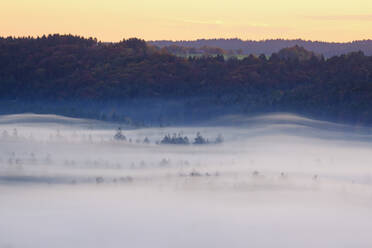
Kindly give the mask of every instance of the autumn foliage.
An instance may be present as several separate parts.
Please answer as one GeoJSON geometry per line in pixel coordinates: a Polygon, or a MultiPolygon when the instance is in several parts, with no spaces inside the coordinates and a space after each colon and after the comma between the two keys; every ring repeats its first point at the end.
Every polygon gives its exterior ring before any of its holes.
{"type": "Polygon", "coordinates": [[[37,38],[0,38],[0,100],[26,100],[41,99],[52,100],[87,99],[96,101],[117,100],[152,97],[165,99],[169,98],[202,96],[213,98],[213,104],[240,106],[243,112],[292,111],[349,120],[362,123],[372,123],[372,112],[369,107],[372,103],[372,56],[365,56],[361,51],[324,59],[321,55],[315,54],[297,46],[284,49],[269,56],[247,56],[243,59],[231,58],[227,59],[222,55],[217,54],[197,57],[180,57],[172,55],[167,50],[148,45],[145,41],[138,39],[130,39],[115,43],[102,43],[94,39],[68,35],[51,35],[37,38]]]}

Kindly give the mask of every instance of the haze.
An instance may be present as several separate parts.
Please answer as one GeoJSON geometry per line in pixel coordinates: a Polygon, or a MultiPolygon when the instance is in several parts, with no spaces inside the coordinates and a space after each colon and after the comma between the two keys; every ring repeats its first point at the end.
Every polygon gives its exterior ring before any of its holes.
{"type": "Polygon", "coordinates": [[[126,126],[121,126],[128,141],[117,141],[113,139],[118,124],[50,115],[21,114],[0,117],[0,247],[225,247],[371,247],[372,208],[372,147],[370,129],[366,128],[356,129],[349,126],[314,120],[289,114],[279,114],[254,117],[228,116],[195,126],[182,126],[134,129],[126,126]],[[219,134],[223,134],[224,142],[220,144],[191,145],[168,145],[156,144],[165,134],[178,132],[193,139],[197,132],[212,141],[219,134]],[[150,140],[149,144],[142,142],[146,136],[150,140]]]}

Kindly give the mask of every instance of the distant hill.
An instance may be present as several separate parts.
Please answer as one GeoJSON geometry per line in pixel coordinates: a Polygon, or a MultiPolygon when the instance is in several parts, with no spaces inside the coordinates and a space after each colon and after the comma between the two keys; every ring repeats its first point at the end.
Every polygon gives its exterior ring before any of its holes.
{"type": "Polygon", "coordinates": [[[342,43],[332,42],[310,41],[299,39],[294,40],[276,39],[258,41],[248,40],[245,41],[240,39],[197,39],[199,40],[187,41],[170,41],[166,40],[152,41],[148,41],[148,43],[162,48],[163,47],[175,45],[177,46],[198,48],[205,47],[214,47],[221,48],[227,51],[231,50],[237,53],[241,52],[246,55],[251,54],[257,55],[264,54],[268,56],[275,52],[277,52],[281,49],[289,47],[298,46],[303,47],[307,50],[314,52],[318,54],[322,54],[327,58],[337,55],[346,54],[351,52],[360,51],[367,55],[372,55],[372,40],[364,40],[342,43]]]}

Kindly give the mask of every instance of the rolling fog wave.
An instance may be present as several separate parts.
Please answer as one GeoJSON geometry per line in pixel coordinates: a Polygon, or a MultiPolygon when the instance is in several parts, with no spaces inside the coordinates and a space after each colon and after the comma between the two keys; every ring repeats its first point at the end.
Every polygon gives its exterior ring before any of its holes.
{"type": "Polygon", "coordinates": [[[358,128],[328,122],[318,121],[290,114],[275,114],[249,118],[234,116],[229,116],[198,126],[132,128],[127,126],[120,126],[124,139],[114,139],[119,124],[49,115],[24,114],[0,117],[0,247],[252,247],[371,247],[372,213],[372,150],[371,133],[368,128],[358,128]],[[191,139],[190,145],[162,144],[161,140],[168,134],[191,139]],[[207,141],[212,141],[217,137],[223,137],[223,142],[207,142],[203,144],[192,144],[198,133],[207,141]]]}

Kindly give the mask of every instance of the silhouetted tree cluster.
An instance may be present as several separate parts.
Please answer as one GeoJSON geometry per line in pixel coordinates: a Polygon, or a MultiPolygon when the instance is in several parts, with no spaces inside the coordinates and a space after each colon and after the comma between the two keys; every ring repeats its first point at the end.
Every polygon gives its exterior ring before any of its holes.
{"type": "MultiPolygon", "coordinates": [[[[168,134],[164,136],[160,143],[163,144],[179,144],[186,145],[190,144],[189,138],[186,136],[182,136],[179,132],[179,134],[174,133],[172,136],[168,134]]],[[[195,139],[194,137],[194,142],[191,143],[195,145],[214,144],[218,144],[223,142],[223,138],[221,134],[219,134],[214,142],[211,142],[207,139],[202,136],[200,132],[197,132],[195,139]]]]}
{"type": "Polygon", "coordinates": [[[179,132],[178,136],[177,134],[173,134],[172,136],[168,134],[164,136],[160,143],[163,144],[173,144],[182,145],[186,145],[190,143],[188,137],[186,136],[182,137],[182,136],[179,132]]]}

